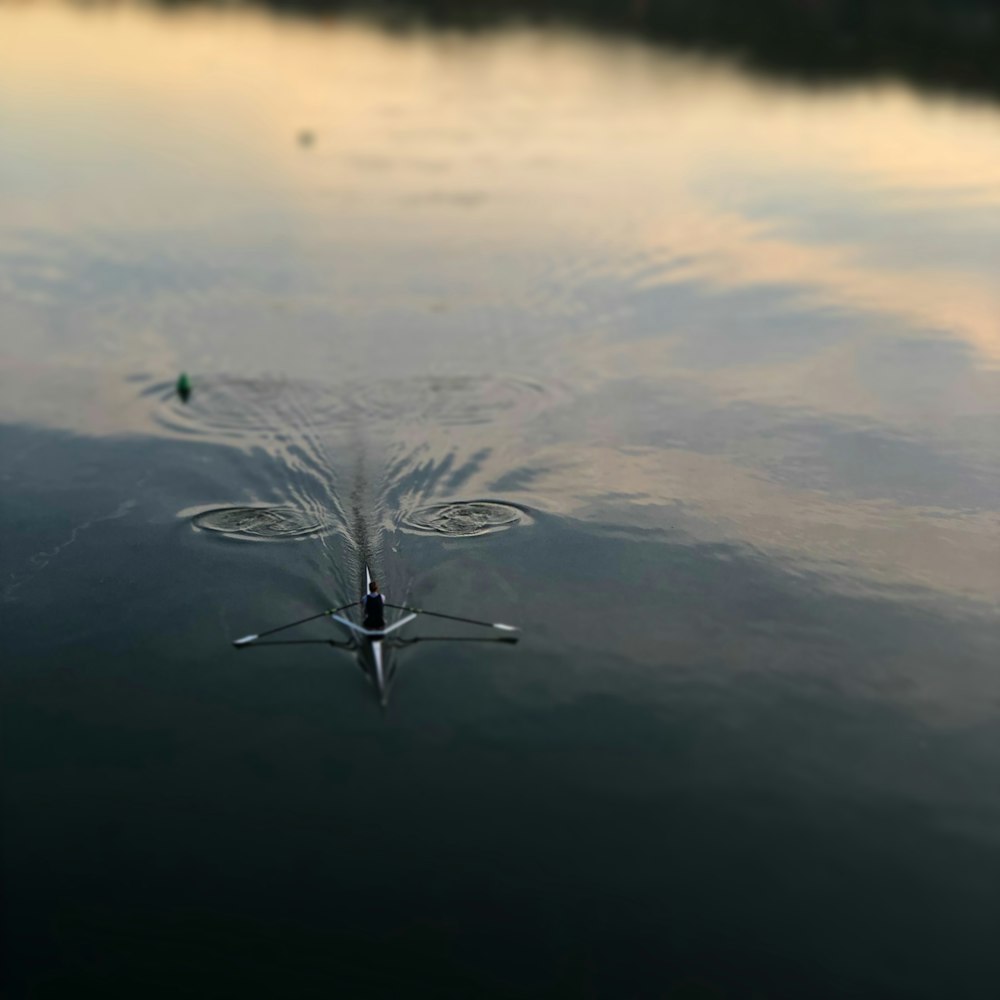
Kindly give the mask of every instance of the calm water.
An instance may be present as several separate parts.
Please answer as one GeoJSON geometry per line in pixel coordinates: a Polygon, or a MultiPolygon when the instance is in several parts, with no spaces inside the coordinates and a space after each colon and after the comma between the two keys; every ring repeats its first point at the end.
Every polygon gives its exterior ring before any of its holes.
{"type": "MultiPolygon", "coordinates": [[[[259,12],[29,4],[0,6],[0,422],[5,996],[515,996],[719,998],[991,998],[997,995],[1000,862],[1000,109],[886,80],[813,90],[672,50],[557,28],[393,33],[349,19],[299,20],[259,12]],[[233,651],[230,640],[355,598],[366,557],[392,599],[523,626],[519,646],[430,642],[401,650],[386,712],[352,654],[312,644],[233,651]],[[182,369],[194,384],[186,404],[173,390],[182,369]]],[[[474,635],[462,626],[415,623],[410,635],[474,635]]],[[[322,620],[302,627],[302,638],[342,637],[322,620]]]]}

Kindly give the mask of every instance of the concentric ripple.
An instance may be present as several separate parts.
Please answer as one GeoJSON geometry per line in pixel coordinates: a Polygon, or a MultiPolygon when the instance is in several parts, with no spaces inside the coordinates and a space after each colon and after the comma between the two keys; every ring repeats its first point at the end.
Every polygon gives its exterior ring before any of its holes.
{"type": "Polygon", "coordinates": [[[429,505],[416,509],[405,516],[403,523],[406,528],[423,533],[430,533],[458,537],[468,537],[487,534],[509,528],[523,521],[524,511],[513,505],[496,501],[457,501],[429,505]]]}
{"type": "Polygon", "coordinates": [[[314,515],[296,508],[287,506],[238,506],[214,508],[198,512],[191,517],[192,523],[199,529],[221,533],[234,538],[258,541],[280,541],[307,537],[325,531],[328,525],[314,515]]]}

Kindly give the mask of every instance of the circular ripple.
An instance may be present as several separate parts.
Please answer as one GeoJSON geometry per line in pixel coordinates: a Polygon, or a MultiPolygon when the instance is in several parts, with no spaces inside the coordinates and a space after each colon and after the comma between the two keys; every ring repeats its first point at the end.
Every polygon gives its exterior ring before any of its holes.
{"type": "Polygon", "coordinates": [[[486,534],[512,527],[523,519],[523,512],[513,505],[494,501],[470,501],[433,504],[415,510],[405,517],[404,524],[410,529],[424,533],[440,534],[455,537],[468,537],[486,534]]]}
{"type": "Polygon", "coordinates": [[[276,541],[300,538],[312,535],[324,530],[327,526],[313,515],[292,507],[275,506],[271,507],[223,507],[202,511],[192,516],[192,524],[201,529],[221,533],[234,538],[263,541],[276,541]]]}

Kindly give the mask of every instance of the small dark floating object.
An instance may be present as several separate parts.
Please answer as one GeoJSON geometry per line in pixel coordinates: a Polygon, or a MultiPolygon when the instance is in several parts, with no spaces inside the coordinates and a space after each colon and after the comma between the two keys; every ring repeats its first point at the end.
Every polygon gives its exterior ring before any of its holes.
{"type": "Polygon", "coordinates": [[[298,137],[298,141],[301,147],[307,148],[313,145],[316,137],[314,132],[308,129],[299,130],[298,137]]]}
{"type": "Polygon", "coordinates": [[[495,501],[459,501],[429,505],[418,509],[405,516],[404,523],[408,528],[424,533],[432,533],[455,537],[472,537],[506,529],[520,523],[524,515],[520,509],[512,505],[495,501]]]}
{"type": "Polygon", "coordinates": [[[182,372],[177,380],[176,389],[178,395],[183,402],[187,402],[192,392],[192,388],[190,380],[186,372],[182,372]]]}
{"type": "Polygon", "coordinates": [[[300,538],[315,534],[325,529],[326,525],[315,516],[293,507],[276,506],[272,507],[223,507],[200,512],[192,517],[192,522],[197,528],[221,533],[234,538],[263,541],[274,541],[300,538]]]}

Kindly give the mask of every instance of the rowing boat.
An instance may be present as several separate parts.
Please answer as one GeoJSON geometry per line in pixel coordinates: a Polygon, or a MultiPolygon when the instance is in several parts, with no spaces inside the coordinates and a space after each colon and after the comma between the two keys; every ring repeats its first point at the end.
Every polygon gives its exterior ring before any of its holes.
{"type": "MultiPolygon", "coordinates": [[[[384,642],[386,636],[404,626],[417,617],[418,612],[414,612],[379,630],[369,630],[338,614],[331,614],[330,618],[345,627],[354,635],[358,636],[359,648],[359,655],[366,673],[373,677],[381,704],[385,706],[387,702],[390,677],[389,670],[389,649],[384,642]]],[[[365,564],[365,595],[369,592],[372,579],[370,568],[365,564]]]]}
{"type": "MultiPolygon", "coordinates": [[[[346,617],[341,613],[363,604],[363,600],[350,602],[262,632],[244,636],[231,643],[237,648],[293,644],[323,644],[356,651],[362,667],[374,683],[380,703],[385,708],[394,669],[391,659],[391,649],[429,641],[490,642],[516,643],[518,638],[511,636],[485,638],[464,636],[420,636],[404,639],[394,633],[421,615],[495,629],[507,633],[519,631],[516,626],[486,621],[385,602],[385,607],[405,612],[404,616],[378,630],[368,629],[346,617]],[[340,642],[329,639],[310,639],[262,641],[265,637],[326,616],[348,631],[348,641],[340,642]]],[[[370,568],[365,564],[365,593],[368,593],[372,579],[370,568]]]]}

